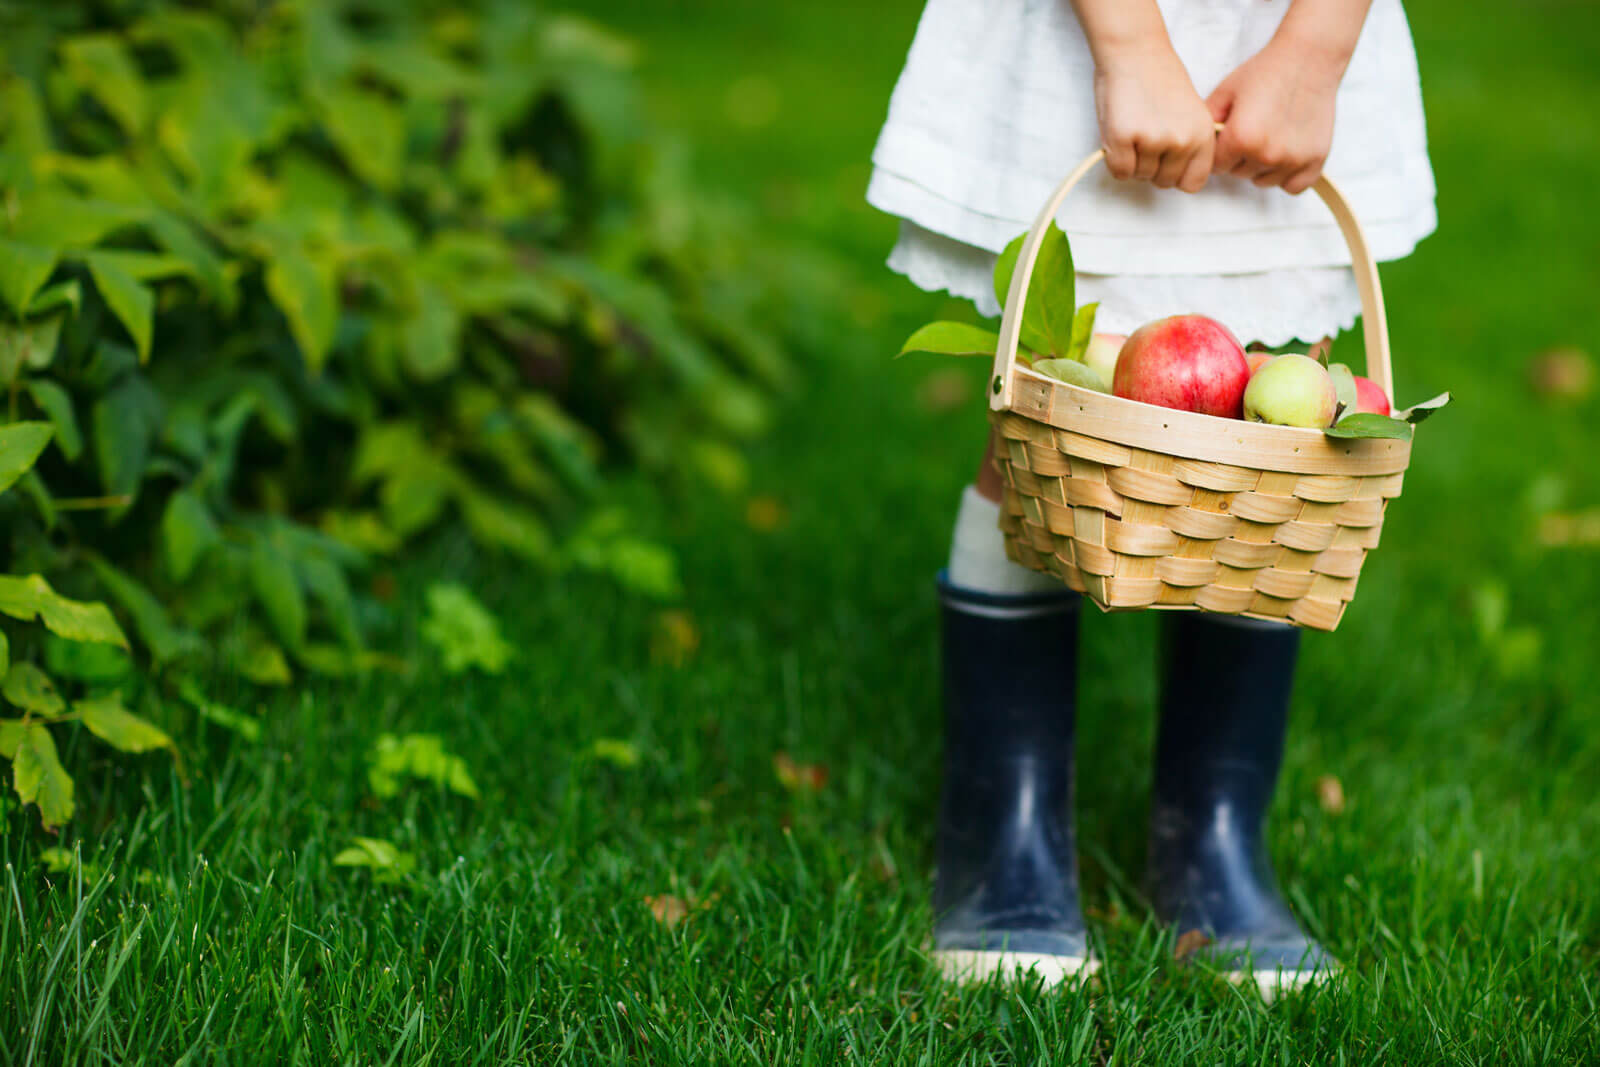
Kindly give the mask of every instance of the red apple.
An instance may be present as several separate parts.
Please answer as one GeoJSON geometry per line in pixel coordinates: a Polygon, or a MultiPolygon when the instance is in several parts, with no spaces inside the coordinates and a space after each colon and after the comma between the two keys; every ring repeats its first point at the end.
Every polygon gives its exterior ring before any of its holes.
{"type": "Polygon", "coordinates": [[[1273,353],[1269,352],[1246,352],[1246,359],[1250,373],[1253,375],[1263,364],[1273,358],[1273,353]]]}
{"type": "Polygon", "coordinates": [[[1356,403],[1354,408],[1355,412],[1367,412],[1383,415],[1389,415],[1391,410],[1390,402],[1383,389],[1370,379],[1362,376],[1355,376],[1356,394],[1356,403]]]}
{"type": "Polygon", "coordinates": [[[1115,396],[1171,408],[1223,417],[1241,418],[1244,392],[1251,373],[1242,347],[1227,328],[1210,318],[1191,314],[1165,318],[1143,325],[1127,339],[1117,359],[1113,387],[1115,396]]]}

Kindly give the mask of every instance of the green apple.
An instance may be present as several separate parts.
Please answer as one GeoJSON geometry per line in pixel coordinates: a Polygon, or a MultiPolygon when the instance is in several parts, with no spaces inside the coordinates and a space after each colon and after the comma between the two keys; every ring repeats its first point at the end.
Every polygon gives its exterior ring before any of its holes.
{"type": "Polygon", "coordinates": [[[1327,369],[1314,359],[1300,354],[1284,354],[1267,361],[1250,379],[1243,397],[1244,418],[1248,420],[1279,425],[1323,429],[1332,424],[1339,402],[1337,388],[1327,369]]]}
{"type": "Polygon", "coordinates": [[[1340,412],[1352,411],[1356,408],[1358,397],[1356,377],[1348,366],[1342,363],[1332,363],[1327,368],[1335,386],[1340,412]]]}
{"type": "Polygon", "coordinates": [[[1115,367],[1118,356],[1127,338],[1123,334],[1097,333],[1093,334],[1083,354],[1082,362],[1096,372],[1106,383],[1114,381],[1115,367]]]}

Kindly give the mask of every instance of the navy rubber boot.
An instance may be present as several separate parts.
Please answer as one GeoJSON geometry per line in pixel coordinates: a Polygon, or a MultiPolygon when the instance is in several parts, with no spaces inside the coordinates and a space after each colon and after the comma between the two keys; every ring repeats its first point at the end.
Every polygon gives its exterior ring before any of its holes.
{"type": "Polygon", "coordinates": [[[1032,969],[1052,985],[1093,971],[1079,899],[1072,814],[1078,596],[1068,591],[1012,596],[982,594],[954,587],[940,575],[943,623],[943,677],[946,726],[945,775],[937,844],[934,955],[942,970],[952,978],[1008,978],[1032,969]]]}
{"type": "Polygon", "coordinates": [[[1157,914],[1180,934],[1196,929],[1210,939],[1197,953],[1238,981],[1252,980],[1267,999],[1333,972],[1338,964],[1300,929],[1281,896],[1263,840],[1264,822],[1281,764],[1292,680],[1299,644],[1299,630],[1283,625],[1183,612],[1168,621],[1149,839],[1148,885],[1157,914]]]}

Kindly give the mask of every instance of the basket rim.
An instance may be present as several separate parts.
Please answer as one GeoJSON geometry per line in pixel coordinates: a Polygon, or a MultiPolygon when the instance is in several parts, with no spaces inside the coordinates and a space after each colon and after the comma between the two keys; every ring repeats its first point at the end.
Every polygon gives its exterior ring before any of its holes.
{"type": "Polygon", "coordinates": [[[1412,440],[1374,439],[1351,440],[1331,438],[1319,430],[1263,424],[1156,406],[1076,386],[1048,377],[1018,364],[1012,367],[1012,402],[1010,408],[994,413],[997,417],[1009,412],[1052,427],[1114,443],[1182,458],[1285,473],[1362,476],[1395,474],[1408,469],[1412,440]]]}

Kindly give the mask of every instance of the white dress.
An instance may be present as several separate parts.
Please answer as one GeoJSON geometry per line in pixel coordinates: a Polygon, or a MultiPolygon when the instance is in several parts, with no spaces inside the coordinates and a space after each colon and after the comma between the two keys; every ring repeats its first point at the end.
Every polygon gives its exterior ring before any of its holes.
{"type": "MultiPolygon", "coordinates": [[[[1028,227],[1055,185],[1099,143],[1089,48],[1067,0],[928,0],[872,158],[868,203],[903,220],[889,265],[921,287],[972,299],[984,315],[999,314],[991,279],[995,254],[1028,227]]],[[[1295,197],[1229,177],[1213,178],[1199,195],[1115,180],[1102,167],[1071,193],[1057,219],[1072,241],[1080,302],[1100,301],[1097,329],[1123,334],[1161,315],[1197,311],[1219,319],[1245,341],[1313,340],[1349,327],[1361,309],[1347,250],[1330,215],[1314,194],[1295,197]]],[[[1415,51],[1400,0],[1375,0],[1338,94],[1334,140],[1325,170],[1348,197],[1379,260],[1403,258],[1437,223],[1415,51]]],[[[1289,0],[1158,0],[1172,42],[1201,97],[1272,38],[1289,0]]]]}

